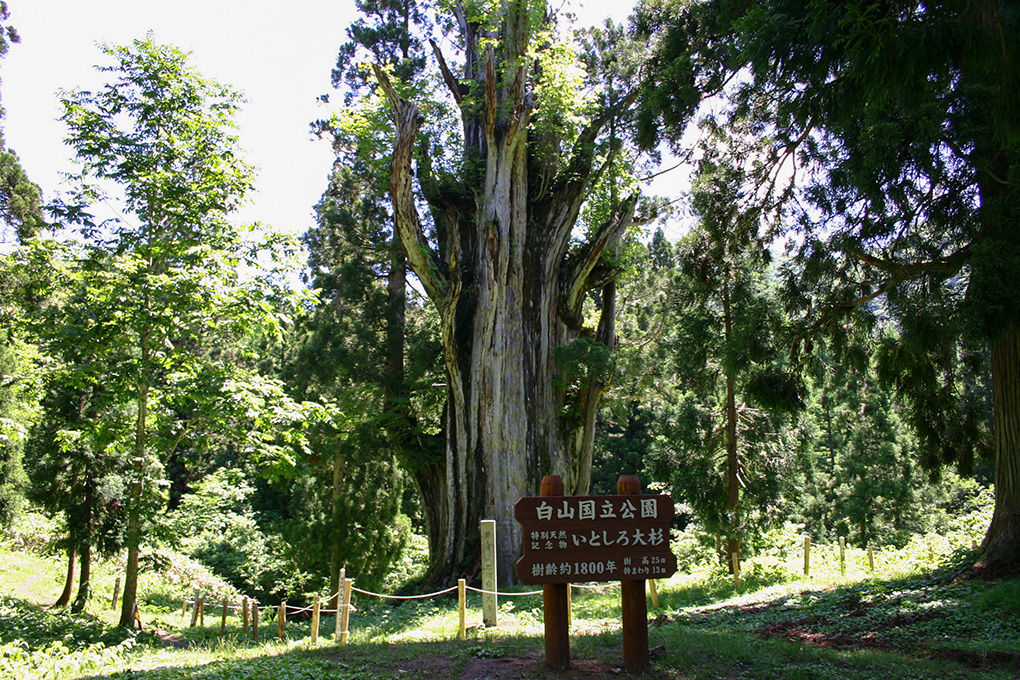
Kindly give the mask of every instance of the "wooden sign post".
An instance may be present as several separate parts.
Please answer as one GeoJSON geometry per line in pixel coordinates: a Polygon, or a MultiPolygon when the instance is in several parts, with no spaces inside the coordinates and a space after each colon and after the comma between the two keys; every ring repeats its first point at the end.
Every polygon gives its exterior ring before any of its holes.
{"type": "Polygon", "coordinates": [[[523,527],[523,555],[516,565],[516,575],[522,583],[544,584],[546,665],[551,668],[564,669],[570,665],[567,583],[592,581],[620,581],[622,586],[624,662],[629,671],[643,671],[648,667],[647,608],[645,600],[645,581],[649,578],[665,578],[676,572],[676,559],[669,547],[669,524],[673,514],[673,502],[667,495],[645,495],[640,493],[640,482],[635,475],[620,476],[617,496],[563,496],[563,481],[553,474],[542,479],[541,496],[520,498],[514,506],[515,518],[523,527]]]}

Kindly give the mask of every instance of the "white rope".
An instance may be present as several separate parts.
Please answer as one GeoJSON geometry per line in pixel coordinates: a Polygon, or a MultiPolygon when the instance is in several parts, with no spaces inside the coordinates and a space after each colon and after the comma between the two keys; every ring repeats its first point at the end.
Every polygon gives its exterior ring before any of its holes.
{"type": "Polygon", "coordinates": [[[388,595],[376,593],[352,587],[352,591],[361,593],[367,595],[387,599],[395,599],[404,600],[423,599],[445,594],[457,590],[457,586],[452,587],[438,592],[414,596],[406,596],[388,595]]]}
{"type": "Polygon", "coordinates": [[[525,596],[530,595],[541,594],[545,591],[541,590],[522,592],[511,592],[505,593],[497,591],[490,591],[467,586],[466,589],[467,590],[487,595],[494,595],[502,597],[525,596]]]}

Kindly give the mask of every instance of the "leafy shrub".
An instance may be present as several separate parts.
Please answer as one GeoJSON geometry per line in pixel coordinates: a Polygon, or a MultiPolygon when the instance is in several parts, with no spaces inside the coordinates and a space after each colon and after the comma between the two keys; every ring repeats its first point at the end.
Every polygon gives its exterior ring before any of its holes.
{"type": "Polygon", "coordinates": [[[60,522],[37,512],[27,512],[17,516],[5,532],[5,539],[9,545],[17,549],[41,553],[49,551],[63,535],[63,529],[60,522]]]}

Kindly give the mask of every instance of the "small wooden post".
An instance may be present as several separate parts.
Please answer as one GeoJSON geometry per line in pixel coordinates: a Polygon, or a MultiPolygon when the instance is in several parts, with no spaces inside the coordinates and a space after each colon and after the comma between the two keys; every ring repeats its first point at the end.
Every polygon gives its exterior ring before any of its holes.
{"type": "Polygon", "coordinates": [[[311,644],[315,645],[317,642],[319,632],[320,610],[320,598],[317,594],[313,600],[311,627],[310,638],[311,636],[311,644]]]}
{"type": "Polygon", "coordinates": [[[280,641],[284,641],[285,637],[286,611],[286,601],[281,601],[278,609],[277,624],[277,636],[280,641]]]}
{"type": "Polygon", "coordinates": [[[118,576],[115,581],[115,584],[111,601],[111,609],[116,609],[120,593],[121,585],[121,577],[118,576]]]}
{"type": "Polygon", "coordinates": [[[486,627],[493,627],[497,625],[497,618],[498,604],[496,595],[497,585],[496,573],[497,569],[496,558],[496,525],[495,520],[482,520],[480,524],[481,538],[481,572],[482,590],[487,592],[482,592],[482,606],[483,622],[486,627]]]}
{"type": "Polygon", "coordinates": [[[194,627],[198,624],[199,610],[199,603],[201,599],[201,589],[196,589],[194,596],[194,607],[191,620],[189,627],[194,627]]]}
{"type": "Polygon", "coordinates": [[[186,596],[185,596],[182,601],[182,618],[186,618],[187,617],[188,607],[188,601],[186,596]]]}
{"type": "Polygon", "coordinates": [[[346,579],[345,572],[345,568],[340,568],[338,581],[340,592],[333,598],[336,603],[335,620],[334,641],[339,645],[341,641],[341,631],[347,629],[342,626],[342,619],[341,612],[343,611],[342,596],[346,579]]]}
{"type": "MultiPolygon", "coordinates": [[[[544,637],[545,647],[546,666],[551,669],[564,670],[570,666],[568,584],[543,584],[544,626],[545,633],[544,637]]],[[[564,486],[561,475],[546,475],[540,483],[540,496],[564,496],[564,486]]]]}
{"type": "Polygon", "coordinates": [[[659,599],[657,591],[656,584],[655,580],[648,580],[649,590],[650,595],[653,608],[659,608],[659,599]]]}
{"type": "Polygon", "coordinates": [[[840,536],[839,539],[840,559],[840,563],[841,575],[845,576],[846,570],[845,550],[846,546],[846,540],[844,536],[840,536]]]}
{"type": "MultiPolygon", "coordinates": [[[[621,596],[624,666],[628,671],[640,673],[646,671],[649,665],[647,607],[644,579],[621,582],[621,596]]],[[[622,495],[641,494],[641,485],[637,475],[620,475],[617,485],[617,494],[622,495]]]]}
{"type": "Polygon", "coordinates": [[[572,610],[573,588],[572,584],[567,584],[567,606],[568,608],[567,613],[568,631],[570,626],[572,626],[572,610]]]}
{"type": "Polygon", "coordinates": [[[229,608],[229,603],[227,598],[224,598],[222,606],[221,624],[219,636],[222,638],[225,636],[225,631],[229,608]]]}
{"type": "Polygon", "coordinates": [[[458,581],[458,606],[459,616],[458,637],[461,641],[466,639],[466,580],[461,577],[458,581]]]}
{"type": "Polygon", "coordinates": [[[809,577],[810,573],[810,560],[811,540],[810,536],[805,536],[804,543],[804,575],[809,577]]]}
{"type": "Polygon", "coordinates": [[[349,624],[351,604],[352,583],[352,579],[345,579],[343,585],[341,624],[341,635],[340,640],[341,644],[346,644],[349,637],[349,624]]]}
{"type": "Polygon", "coordinates": [[[733,577],[735,588],[739,589],[741,584],[740,573],[740,562],[739,553],[735,552],[731,554],[731,560],[733,577]]]}
{"type": "Polygon", "coordinates": [[[242,607],[243,635],[247,636],[249,632],[250,617],[249,602],[248,596],[244,596],[242,600],[242,607]]]}
{"type": "Polygon", "coordinates": [[[256,600],[252,609],[252,632],[253,640],[257,642],[259,639],[259,627],[260,609],[256,600]]]}
{"type": "Polygon", "coordinates": [[[867,548],[867,552],[869,567],[870,572],[874,572],[875,568],[873,551],[872,546],[869,545],[867,548]]]}

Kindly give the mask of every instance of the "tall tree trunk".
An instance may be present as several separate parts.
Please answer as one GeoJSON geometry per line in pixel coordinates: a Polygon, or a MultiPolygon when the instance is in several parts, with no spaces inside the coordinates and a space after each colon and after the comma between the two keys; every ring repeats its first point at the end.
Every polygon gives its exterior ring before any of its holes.
{"type": "Polygon", "coordinates": [[[994,444],[996,461],[995,476],[995,504],[993,517],[983,543],[984,554],[978,566],[992,575],[999,570],[1013,570],[1020,561],[1020,336],[1016,322],[1005,324],[993,339],[991,349],[995,431],[994,444]]]}
{"type": "MultiPolygon", "coordinates": [[[[338,534],[335,534],[330,546],[330,592],[332,596],[329,607],[336,610],[339,617],[340,589],[340,572],[343,563],[342,548],[338,534]]],[[[331,499],[332,531],[338,531],[337,522],[339,514],[343,482],[343,476],[344,462],[341,452],[337,451],[333,461],[331,499]]]]}
{"type": "MultiPolygon", "coordinates": [[[[147,384],[143,384],[139,390],[137,400],[138,411],[136,423],[133,470],[135,477],[130,483],[129,492],[129,503],[126,532],[126,541],[128,552],[121,611],[118,626],[130,628],[134,626],[138,579],[140,546],[142,531],[142,522],[141,511],[146,440],[146,424],[149,389],[147,384]]],[[[147,343],[143,342],[142,360],[144,365],[149,360],[147,343]]]]}
{"type": "MultiPolygon", "coordinates": [[[[737,410],[736,405],[736,390],[734,372],[731,366],[725,366],[726,382],[725,420],[727,472],[726,477],[728,519],[729,520],[727,557],[729,566],[732,573],[732,555],[740,553],[741,543],[739,511],[740,489],[737,410]]],[[[725,344],[728,348],[732,340],[732,315],[730,295],[727,281],[723,293],[723,305],[725,344]]]]}
{"type": "Polygon", "coordinates": [[[68,560],[64,586],[62,592],[53,606],[56,607],[64,607],[68,605],[70,601],[70,597],[74,586],[76,559],[77,557],[76,552],[72,547],[67,550],[68,560]]]}
{"type": "Polygon", "coordinates": [[[92,548],[89,544],[85,542],[80,552],[80,569],[79,588],[71,611],[76,612],[82,612],[91,596],[91,582],[90,584],[92,548]]]}

